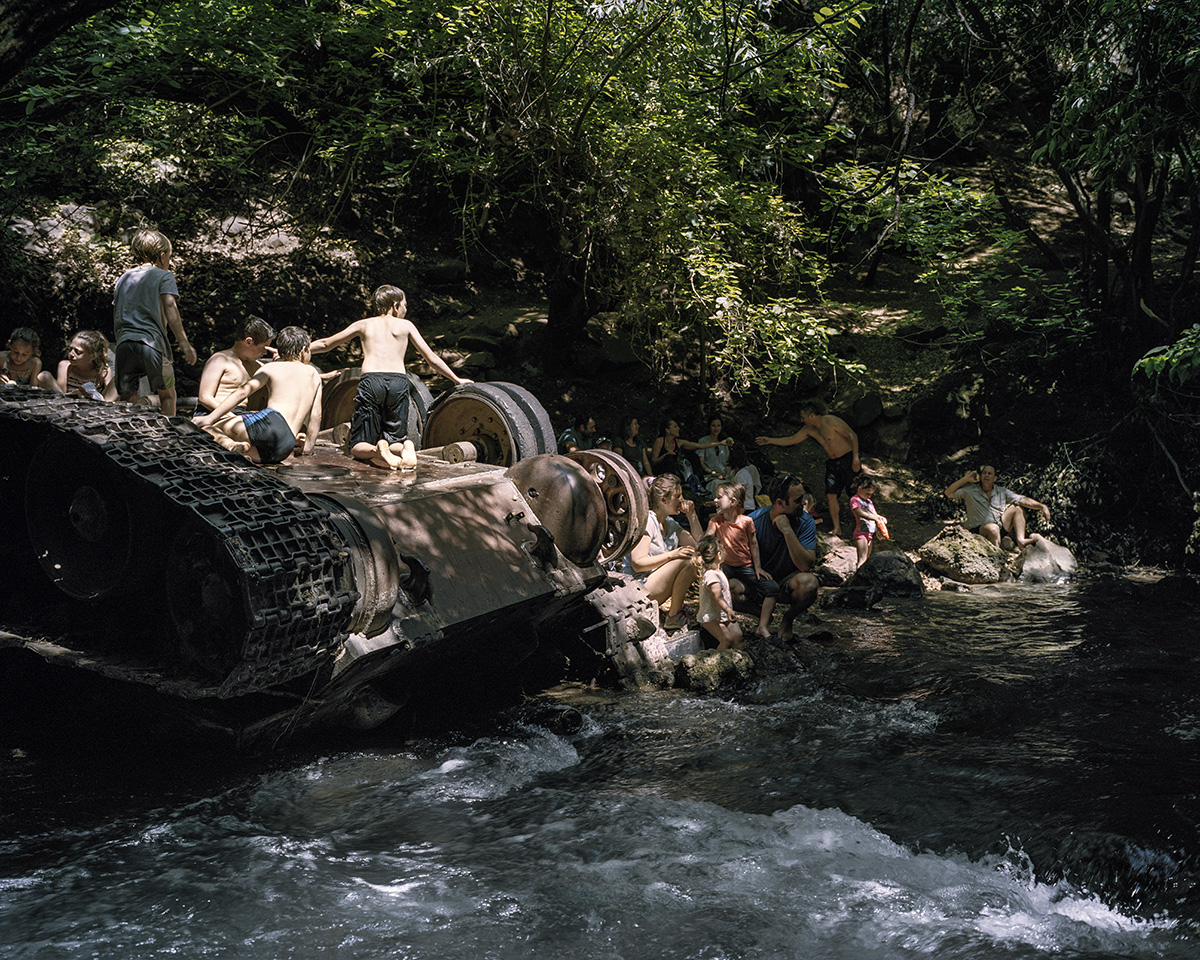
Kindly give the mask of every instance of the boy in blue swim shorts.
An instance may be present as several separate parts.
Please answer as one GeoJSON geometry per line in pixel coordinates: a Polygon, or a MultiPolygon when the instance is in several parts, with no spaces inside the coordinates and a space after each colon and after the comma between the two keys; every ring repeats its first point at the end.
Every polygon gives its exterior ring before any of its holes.
{"type": "Polygon", "coordinates": [[[197,418],[192,422],[204,429],[219,429],[233,440],[252,461],[265,464],[275,464],[284,461],[295,451],[298,436],[304,432],[303,454],[310,454],[315,446],[321,418],[321,376],[310,364],[309,335],[302,328],[291,326],[281,331],[276,338],[279,359],[263,365],[249,381],[227,395],[212,413],[197,418]],[[220,421],[253,393],[264,387],[267,393],[267,408],[220,421]]]}

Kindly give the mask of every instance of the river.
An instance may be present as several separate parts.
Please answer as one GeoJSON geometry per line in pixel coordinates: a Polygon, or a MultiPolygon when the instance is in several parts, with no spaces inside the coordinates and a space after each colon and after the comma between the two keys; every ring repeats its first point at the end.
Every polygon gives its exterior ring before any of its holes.
{"type": "Polygon", "coordinates": [[[1065,585],[984,587],[858,613],[820,614],[838,640],[806,644],[806,668],[766,678],[735,694],[560,692],[585,715],[582,728],[570,735],[511,721],[407,743],[374,737],[253,760],[195,756],[119,738],[0,740],[0,958],[145,958],[163,956],[253,958],[680,958],[1194,958],[1200,956],[1200,672],[1193,605],[1167,601],[1148,584],[1111,577],[1065,585]]]}

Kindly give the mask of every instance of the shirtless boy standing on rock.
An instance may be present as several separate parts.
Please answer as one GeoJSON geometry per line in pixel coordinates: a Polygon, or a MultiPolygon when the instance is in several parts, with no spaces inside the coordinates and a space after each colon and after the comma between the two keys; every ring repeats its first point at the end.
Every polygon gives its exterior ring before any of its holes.
{"type": "Polygon", "coordinates": [[[362,340],[363,357],[350,434],[351,453],[354,458],[388,469],[415,468],[417,461],[414,443],[407,436],[410,383],[406,375],[405,358],[410,341],[435,371],[458,386],[474,382],[458,376],[428,345],[414,324],[406,318],[406,295],[400,288],[384,284],[373,293],[373,306],[379,315],[357,321],[338,333],[313,341],[311,349],[313,354],[326,352],[356,337],[362,340]]]}
{"type": "Polygon", "coordinates": [[[758,445],[790,446],[810,438],[816,440],[824,449],[827,455],[825,483],[831,521],[831,535],[841,537],[840,522],[839,495],[844,489],[850,496],[854,494],[853,481],[861,468],[857,434],[843,419],[828,413],[825,403],[818,399],[810,399],[802,404],[800,411],[804,427],[789,437],[773,437],[761,436],[756,438],[758,445]]]}
{"type": "Polygon", "coordinates": [[[228,418],[221,430],[238,443],[246,445],[246,453],[253,461],[265,464],[281,463],[295,451],[299,434],[304,431],[303,454],[311,454],[315,446],[321,418],[321,375],[310,363],[309,334],[300,327],[290,326],[280,332],[276,341],[279,359],[263,365],[248,381],[225,397],[213,412],[195,419],[196,424],[207,431],[259,389],[266,388],[268,408],[228,418]]]}

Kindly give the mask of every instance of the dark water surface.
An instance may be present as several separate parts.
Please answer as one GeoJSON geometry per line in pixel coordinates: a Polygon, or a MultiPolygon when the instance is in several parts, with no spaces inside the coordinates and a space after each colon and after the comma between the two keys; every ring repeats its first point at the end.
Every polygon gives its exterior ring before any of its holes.
{"type": "Polygon", "coordinates": [[[346,740],[343,747],[254,761],[203,758],[112,745],[91,751],[27,744],[26,757],[0,760],[0,958],[152,957],[627,958],[853,958],[1200,958],[1200,665],[1194,607],[1162,602],[1148,586],[1108,579],[1063,586],[1004,586],[827,620],[844,639],[825,649],[809,643],[807,670],[771,678],[726,700],[678,693],[574,696],[586,723],[573,737],[521,724],[404,745],[346,740]]]}

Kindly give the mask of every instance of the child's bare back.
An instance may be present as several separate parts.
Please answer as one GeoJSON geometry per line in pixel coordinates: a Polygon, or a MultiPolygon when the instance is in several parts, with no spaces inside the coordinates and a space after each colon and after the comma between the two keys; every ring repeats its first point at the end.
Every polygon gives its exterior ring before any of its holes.
{"type": "Polygon", "coordinates": [[[276,360],[261,366],[252,380],[265,379],[269,406],[280,414],[288,424],[294,434],[299,436],[308,422],[321,387],[320,373],[306,362],[291,360],[276,360]]]}
{"type": "Polygon", "coordinates": [[[409,345],[413,345],[434,371],[459,386],[473,382],[456,374],[429,346],[415,325],[406,318],[407,302],[404,292],[397,287],[385,285],[374,291],[373,302],[378,315],[357,321],[335,334],[312,341],[312,354],[324,353],[357,337],[362,341],[363,358],[350,435],[350,453],[355,458],[389,469],[415,468],[417,461],[414,439],[407,437],[408,385],[405,360],[409,345]]]}
{"type": "Polygon", "coordinates": [[[406,372],[405,359],[411,335],[415,329],[414,323],[405,318],[384,314],[359,321],[363,353],[362,372],[406,372]]]}

